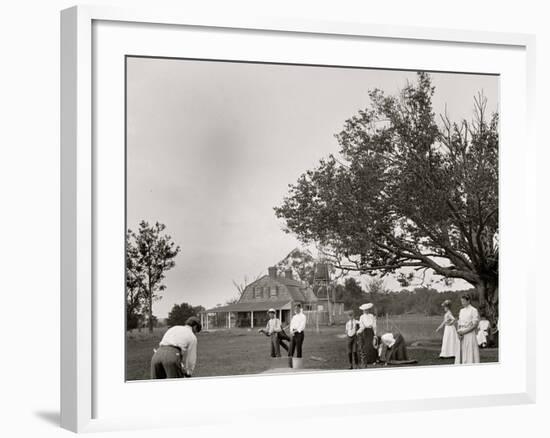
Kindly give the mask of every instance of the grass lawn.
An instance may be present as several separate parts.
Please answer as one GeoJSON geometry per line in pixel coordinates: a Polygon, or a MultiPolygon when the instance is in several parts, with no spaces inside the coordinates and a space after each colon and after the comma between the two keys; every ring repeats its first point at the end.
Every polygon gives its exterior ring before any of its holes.
{"type": "MultiPolygon", "coordinates": [[[[256,329],[233,329],[198,333],[198,356],[195,377],[240,375],[260,373],[272,368],[269,338],[257,333],[256,329]]],[[[442,334],[433,332],[441,321],[441,317],[427,317],[419,315],[392,318],[393,327],[401,332],[407,342],[410,358],[419,361],[414,366],[448,364],[454,363],[453,359],[438,359],[442,334]],[[411,346],[413,342],[421,345],[411,346]]],[[[346,340],[339,337],[344,331],[343,325],[332,327],[321,327],[319,334],[312,328],[306,329],[303,350],[304,368],[333,370],[340,369],[347,369],[346,340]]],[[[140,380],[149,378],[151,357],[166,328],[158,328],[152,335],[145,331],[127,334],[127,363],[126,376],[127,380],[140,380]]],[[[498,348],[481,350],[481,362],[498,362],[498,348]]],[[[378,320],[378,334],[392,330],[392,324],[382,318],[378,320]]]]}

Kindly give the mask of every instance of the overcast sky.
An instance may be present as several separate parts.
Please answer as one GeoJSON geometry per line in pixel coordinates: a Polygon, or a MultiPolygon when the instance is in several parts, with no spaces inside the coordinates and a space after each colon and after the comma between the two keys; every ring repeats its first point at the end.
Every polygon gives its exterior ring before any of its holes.
{"type": "MultiPolygon", "coordinates": [[[[334,134],[340,132],[345,120],[368,105],[368,89],[379,88],[389,93],[397,93],[406,82],[415,80],[415,73],[395,71],[139,58],[129,58],[127,66],[127,215],[128,227],[135,229],[140,220],[162,222],[181,249],[175,268],[167,273],[165,297],[155,304],[154,313],[164,318],[174,304],[184,302],[211,307],[236,295],[232,280],[242,282],[244,276],[253,277],[266,271],[300,243],[292,236],[285,234],[273,211],[287,192],[288,186],[321,158],[339,150],[334,134]]],[[[436,88],[433,104],[436,112],[443,112],[446,104],[450,119],[472,118],[473,96],[483,89],[491,111],[498,107],[498,78],[494,76],[432,73],[432,80],[436,88]]],[[[385,283],[390,288],[401,289],[393,279],[385,283]]]]}

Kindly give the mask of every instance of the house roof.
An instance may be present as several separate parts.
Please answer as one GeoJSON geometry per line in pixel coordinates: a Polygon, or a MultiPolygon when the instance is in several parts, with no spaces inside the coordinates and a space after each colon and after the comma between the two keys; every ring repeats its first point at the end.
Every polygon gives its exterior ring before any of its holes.
{"type": "Polygon", "coordinates": [[[314,302],[318,301],[318,299],[313,292],[310,286],[305,284],[300,281],[282,276],[277,276],[274,278],[268,276],[270,275],[265,275],[259,279],[255,282],[251,283],[248,287],[252,287],[255,283],[267,278],[273,281],[286,287],[293,301],[306,302],[314,302]]]}
{"type": "Polygon", "coordinates": [[[281,309],[285,310],[291,308],[289,300],[285,300],[279,301],[270,300],[268,301],[260,301],[240,302],[223,306],[213,308],[206,310],[206,313],[232,312],[253,311],[266,311],[271,308],[273,308],[277,310],[281,309]]]}

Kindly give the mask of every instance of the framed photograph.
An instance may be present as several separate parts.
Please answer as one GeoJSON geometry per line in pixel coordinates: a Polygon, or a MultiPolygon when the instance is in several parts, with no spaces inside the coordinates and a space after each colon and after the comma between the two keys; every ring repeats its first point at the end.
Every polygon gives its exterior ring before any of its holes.
{"type": "Polygon", "coordinates": [[[75,6],[61,13],[62,149],[62,334],[62,426],[75,432],[185,425],[213,424],[271,416],[265,398],[288,418],[534,402],[535,393],[534,350],[533,268],[522,256],[534,243],[534,143],[532,130],[534,83],[534,37],[526,35],[379,26],[369,24],[226,17],[75,6]]]}

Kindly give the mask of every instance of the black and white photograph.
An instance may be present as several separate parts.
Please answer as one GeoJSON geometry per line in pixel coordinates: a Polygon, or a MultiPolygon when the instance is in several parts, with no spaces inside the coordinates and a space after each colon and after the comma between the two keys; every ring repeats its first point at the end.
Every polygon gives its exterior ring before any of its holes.
{"type": "Polygon", "coordinates": [[[550,403],[549,355],[545,314],[550,306],[548,283],[550,152],[546,133],[550,112],[550,28],[543,2],[514,3],[466,0],[448,4],[432,0],[372,2],[362,0],[194,1],[91,0],[87,2],[6,2],[0,16],[5,64],[2,69],[2,171],[2,274],[4,343],[1,436],[53,438],[82,433],[116,438],[153,437],[183,433],[185,438],[243,438],[392,436],[411,438],[507,438],[546,427],[550,403]]]}
{"type": "Polygon", "coordinates": [[[235,61],[126,56],[125,63],[126,196],[125,301],[126,381],[138,380],[335,371],[354,372],[405,367],[474,365],[499,361],[499,75],[470,72],[411,71],[347,66],[284,64],[235,61]]]}

